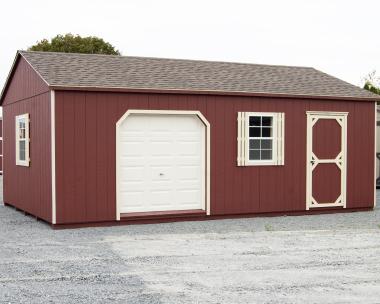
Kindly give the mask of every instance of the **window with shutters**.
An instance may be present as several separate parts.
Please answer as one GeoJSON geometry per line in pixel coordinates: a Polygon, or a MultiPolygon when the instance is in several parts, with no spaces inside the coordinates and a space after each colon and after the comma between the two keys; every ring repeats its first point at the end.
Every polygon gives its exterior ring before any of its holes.
{"type": "Polygon", "coordinates": [[[284,165],[284,113],[249,112],[238,112],[238,156],[237,163],[239,166],[260,165],[284,165]]]}
{"type": "Polygon", "coordinates": [[[16,116],[15,120],[16,120],[15,132],[16,140],[15,139],[16,145],[16,165],[23,166],[29,166],[29,114],[24,114],[16,116]]]}

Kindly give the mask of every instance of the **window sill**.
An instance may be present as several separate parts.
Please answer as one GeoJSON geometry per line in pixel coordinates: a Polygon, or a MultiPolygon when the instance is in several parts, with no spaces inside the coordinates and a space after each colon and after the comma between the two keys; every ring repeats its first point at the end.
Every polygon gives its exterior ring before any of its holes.
{"type": "Polygon", "coordinates": [[[243,165],[246,166],[284,166],[279,164],[276,161],[250,161],[243,165]]]}

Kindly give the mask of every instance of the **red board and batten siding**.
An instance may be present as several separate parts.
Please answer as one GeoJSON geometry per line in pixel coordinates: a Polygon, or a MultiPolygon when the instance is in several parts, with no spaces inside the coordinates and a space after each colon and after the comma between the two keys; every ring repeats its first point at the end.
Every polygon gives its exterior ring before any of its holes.
{"type": "Polygon", "coordinates": [[[57,224],[68,223],[114,221],[116,216],[115,144],[115,126],[120,117],[129,109],[199,110],[211,124],[211,215],[226,215],[250,213],[281,212],[304,211],[306,206],[306,111],[336,111],[349,112],[348,119],[347,208],[373,207],[374,201],[374,178],[373,174],[374,158],[374,102],[364,102],[273,98],[170,94],[143,94],[100,92],[56,91],[55,105],[56,125],[56,192],[57,224]],[[237,167],[236,163],[237,143],[237,111],[285,112],[285,166],[263,166],[237,167]]]}
{"type": "Polygon", "coordinates": [[[18,62],[12,79],[6,93],[3,104],[3,136],[4,142],[3,147],[4,159],[3,164],[4,202],[23,210],[51,223],[52,216],[51,201],[51,155],[50,92],[48,87],[24,59],[20,58],[18,62]],[[16,166],[15,153],[15,116],[25,113],[30,113],[30,157],[31,161],[29,167],[16,166]]]}

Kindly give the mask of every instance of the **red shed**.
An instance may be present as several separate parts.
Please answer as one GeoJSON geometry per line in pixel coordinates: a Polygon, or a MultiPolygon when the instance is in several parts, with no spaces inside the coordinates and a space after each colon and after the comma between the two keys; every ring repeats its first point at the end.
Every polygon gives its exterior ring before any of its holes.
{"type": "Polygon", "coordinates": [[[290,214],[372,209],[375,205],[375,117],[377,96],[312,68],[118,56],[19,51],[1,95],[4,126],[4,202],[57,226],[89,225],[182,219],[199,219],[266,214],[290,214]]]}

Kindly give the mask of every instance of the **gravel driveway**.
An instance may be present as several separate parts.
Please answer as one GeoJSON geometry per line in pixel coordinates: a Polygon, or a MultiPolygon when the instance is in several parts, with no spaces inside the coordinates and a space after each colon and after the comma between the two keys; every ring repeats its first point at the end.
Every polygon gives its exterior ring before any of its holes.
{"type": "Polygon", "coordinates": [[[0,206],[0,303],[306,303],[380,303],[380,211],[327,215],[244,219],[96,228],[54,231],[47,225],[8,207],[0,206]]]}

